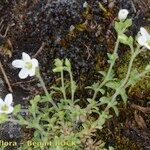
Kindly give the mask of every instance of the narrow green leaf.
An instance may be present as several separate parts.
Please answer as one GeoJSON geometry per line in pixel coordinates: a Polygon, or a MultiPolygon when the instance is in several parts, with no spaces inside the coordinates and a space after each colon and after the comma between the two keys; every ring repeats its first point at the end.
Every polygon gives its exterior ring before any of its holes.
{"type": "Polygon", "coordinates": [[[115,106],[112,107],[117,117],[118,115],[119,117],[119,112],[117,107],[115,106]]]}
{"type": "Polygon", "coordinates": [[[105,77],[106,76],[106,72],[104,71],[100,71],[97,73],[99,73],[105,77]]]}
{"type": "Polygon", "coordinates": [[[126,93],[125,89],[121,89],[119,93],[121,96],[124,102],[125,103],[126,103],[128,98],[126,93]]]}
{"type": "Polygon", "coordinates": [[[57,67],[62,67],[63,65],[63,61],[59,59],[55,59],[54,61],[55,61],[54,65],[57,67]]]}
{"type": "Polygon", "coordinates": [[[116,21],[115,24],[115,29],[117,33],[118,31],[118,34],[121,30],[119,22],[116,21]]]}
{"type": "Polygon", "coordinates": [[[99,89],[99,90],[103,96],[105,94],[105,90],[103,89],[99,89]]]}
{"type": "Polygon", "coordinates": [[[118,82],[114,81],[109,81],[111,82],[107,82],[105,85],[110,88],[116,90],[120,85],[118,82]]]}
{"type": "Polygon", "coordinates": [[[61,91],[61,88],[59,87],[53,86],[50,88],[56,91],[61,91]]]}
{"type": "Polygon", "coordinates": [[[18,114],[19,113],[21,109],[21,105],[19,104],[17,105],[15,105],[13,113],[14,116],[18,114]]]}
{"type": "Polygon", "coordinates": [[[58,73],[56,72],[61,72],[64,68],[62,65],[61,67],[57,67],[53,69],[53,72],[58,73]]]}
{"type": "Polygon", "coordinates": [[[118,39],[119,37],[119,42],[125,44],[125,45],[129,45],[129,41],[128,40],[129,38],[124,34],[119,34],[118,39]]]}
{"type": "Polygon", "coordinates": [[[75,81],[74,80],[72,86],[73,84],[73,91],[75,92],[77,88],[77,86],[75,81]]]}
{"type": "Polygon", "coordinates": [[[71,68],[71,64],[69,60],[66,58],[65,61],[65,65],[70,68],[71,68]]]}
{"type": "Polygon", "coordinates": [[[5,114],[0,114],[0,124],[1,124],[5,122],[8,120],[8,116],[5,114]]]}
{"type": "Polygon", "coordinates": [[[132,25],[132,19],[127,19],[123,22],[124,24],[123,28],[126,29],[132,25]]]}
{"type": "Polygon", "coordinates": [[[110,101],[111,100],[110,97],[101,97],[99,101],[102,103],[100,104],[108,104],[110,101]]]}

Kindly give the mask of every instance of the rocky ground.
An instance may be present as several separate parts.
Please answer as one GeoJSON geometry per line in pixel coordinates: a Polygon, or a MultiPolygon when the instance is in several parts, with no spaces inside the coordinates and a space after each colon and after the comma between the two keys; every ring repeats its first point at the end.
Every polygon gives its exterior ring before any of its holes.
{"type": "MultiPolygon", "coordinates": [[[[0,59],[13,91],[15,104],[19,103],[22,104],[23,110],[28,106],[28,100],[36,94],[42,94],[42,89],[38,88],[37,81],[33,78],[29,78],[26,80],[21,80],[17,77],[18,71],[13,68],[11,64],[13,59],[20,58],[22,52],[26,52],[33,57],[37,58],[40,63],[42,75],[46,84],[48,89],[56,82],[56,76],[52,73],[53,63],[55,58],[69,58],[73,66],[74,77],[78,84],[78,96],[84,99],[84,98],[91,93],[83,92],[84,87],[93,83],[102,78],[98,74],[98,70],[107,68],[107,52],[112,52],[116,36],[113,27],[114,21],[120,8],[125,8],[129,10],[130,14],[129,16],[133,18],[133,25],[129,32],[131,34],[135,36],[141,26],[149,27],[150,23],[149,19],[150,15],[149,1],[143,0],[89,0],[87,1],[90,7],[87,11],[83,6],[84,0],[1,0],[0,3],[0,47],[0,59]],[[100,1],[104,9],[98,6],[100,1]]],[[[142,149],[146,150],[150,149],[150,134],[149,130],[150,126],[149,116],[150,96],[150,82],[149,78],[145,78],[138,84],[134,88],[129,90],[129,104],[125,107],[120,107],[120,118],[115,117],[109,121],[105,128],[99,135],[110,145],[116,145],[118,150],[133,150],[142,149]]],[[[11,123],[5,123],[1,129],[1,139],[14,140],[20,139],[21,133],[20,127],[11,123]]],[[[120,77],[124,72],[125,63],[127,62],[127,48],[123,47],[120,51],[120,61],[116,67],[116,71],[120,77]]],[[[8,86],[2,74],[0,72],[0,95],[3,97],[6,93],[10,92],[8,86]]],[[[135,67],[139,67],[142,63],[143,67],[150,61],[148,53],[144,53],[137,61],[135,67]]]]}

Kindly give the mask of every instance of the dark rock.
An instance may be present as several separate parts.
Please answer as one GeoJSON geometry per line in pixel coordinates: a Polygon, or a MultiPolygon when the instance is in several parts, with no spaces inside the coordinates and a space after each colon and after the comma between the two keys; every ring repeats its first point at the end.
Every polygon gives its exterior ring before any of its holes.
{"type": "Polygon", "coordinates": [[[21,135],[21,127],[17,124],[13,122],[7,122],[3,124],[0,131],[0,138],[4,140],[9,140],[12,141],[10,140],[20,141],[21,135]]]}
{"type": "Polygon", "coordinates": [[[5,123],[1,125],[0,134],[0,140],[4,141],[5,142],[10,142],[15,143],[16,141],[16,143],[13,147],[13,144],[11,144],[5,148],[7,149],[5,150],[11,150],[16,148],[19,144],[22,138],[21,130],[21,126],[13,122],[5,122],[5,123]]]}

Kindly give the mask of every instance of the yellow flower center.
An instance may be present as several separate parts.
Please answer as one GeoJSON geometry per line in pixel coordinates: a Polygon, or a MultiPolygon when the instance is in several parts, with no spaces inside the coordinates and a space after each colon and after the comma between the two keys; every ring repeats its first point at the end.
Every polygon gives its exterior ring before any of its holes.
{"type": "Polygon", "coordinates": [[[26,62],[25,67],[30,70],[32,67],[33,66],[31,62],[26,62]]]}
{"type": "Polygon", "coordinates": [[[6,104],[2,106],[1,109],[3,111],[7,111],[8,110],[8,106],[6,104]]]}

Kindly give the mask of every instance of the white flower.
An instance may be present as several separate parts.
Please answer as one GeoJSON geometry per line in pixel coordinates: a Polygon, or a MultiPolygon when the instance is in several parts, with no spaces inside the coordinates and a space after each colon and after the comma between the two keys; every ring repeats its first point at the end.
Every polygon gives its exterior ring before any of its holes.
{"type": "Polygon", "coordinates": [[[141,46],[145,46],[146,48],[150,49],[150,35],[142,26],[140,29],[139,35],[140,34],[137,40],[138,42],[141,46]]]}
{"type": "Polygon", "coordinates": [[[88,7],[88,3],[85,1],[83,4],[83,8],[87,8],[88,7]]]}
{"type": "Polygon", "coordinates": [[[0,97],[0,113],[3,113],[8,114],[12,113],[14,109],[11,105],[13,100],[12,94],[7,94],[4,100],[4,102],[0,97]]]}
{"type": "Polygon", "coordinates": [[[118,17],[121,22],[121,20],[124,21],[127,17],[127,16],[129,13],[127,9],[121,9],[118,14],[118,17]]]}
{"type": "Polygon", "coordinates": [[[38,63],[37,59],[33,58],[32,60],[29,55],[24,52],[22,54],[22,59],[17,59],[12,62],[12,65],[17,68],[21,68],[21,71],[19,72],[19,76],[21,79],[25,79],[28,75],[30,76],[34,76],[36,72],[36,68],[38,67],[38,63]]]}

